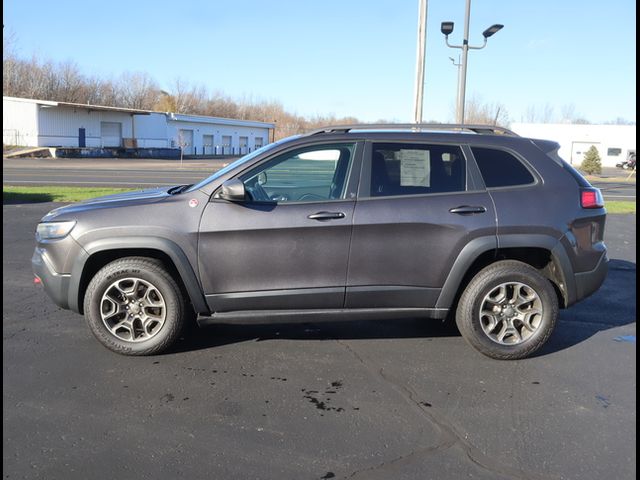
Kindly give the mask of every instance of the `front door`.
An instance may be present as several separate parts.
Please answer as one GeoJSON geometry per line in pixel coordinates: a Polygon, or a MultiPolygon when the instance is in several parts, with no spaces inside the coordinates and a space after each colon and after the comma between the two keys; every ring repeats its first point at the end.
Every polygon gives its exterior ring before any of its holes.
{"type": "Polygon", "coordinates": [[[362,179],[355,212],[346,295],[346,308],[435,308],[441,290],[454,262],[465,245],[475,238],[485,237],[490,249],[496,245],[496,217],[491,199],[482,185],[478,185],[477,174],[469,170],[462,147],[457,145],[411,143],[370,143],[365,150],[362,179]]]}
{"type": "Polygon", "coordinates": [[[359,167],[360,146],[355,143],[340,143],[309,146],[292,150],[268,159],[238,176],[245,184],[248,200],[239,203],[213,198],[204,211],[201,222],[199,244],[199,269],[209,308],[216,312],[239,310],[324,309],[343,308],[350,241],[359,167]]]}
{"type": "Polygon", "coordinates": [[[78,140],[79,144],[78,146],[81,148],[85,148],[86,146],[86,131],[84,127],[80,127],[79,130],[78,140]]]}

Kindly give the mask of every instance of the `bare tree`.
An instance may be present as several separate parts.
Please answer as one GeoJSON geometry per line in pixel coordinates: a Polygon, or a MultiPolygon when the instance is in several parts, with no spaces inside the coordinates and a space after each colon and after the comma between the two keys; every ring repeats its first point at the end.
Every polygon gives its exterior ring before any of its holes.
{"type": "MultiPolygon", "coordinates": [[[[274,137],[278,139],[332,123],[358,123],[354,117],[338,118],[334,115],[306,117],[289,111],[277,100],[256,99],[252,96],[234,99],[219,91],[212,92],[202,85],[193,85],[178,78],[168,90],[160,90],[158,83],[148,74],[143,72],[123,73],[118,79],[93,77],[82,74],[78,66],[72,62],[58,63],[40,60],[35,56],[29,59],[19,58],[15,51],[15,43],[13,37],[5,35],[3,49],[3,95],[11,96],[89,104],[134,108],[138,109],[254,120],[276,124],[274,137]]],[[[492,121],[500,121],[502,106],[491,112],[492,121]]],[[[185,145],[180,145],[182,151],[185,145]]]]}
{"type": "Polygon", "coordinates": [[[119,94],[118,99],[119,106],[136,109],[151,110],[157,102],[160,95],[160,90],[155,81],[151,78],[149,74],[141,72],[130,73],[126,72],[121,75],[117,89],[119,94]]]}
{"type": "Polygon", "coordinates": [[[509,115],[504,105],[498,102],[486,103],[482,101],[482,98],[477,95],[473,95],[465,104],[465,122],[468,123],[507,126],[509,123],[509,115]]]}
{"type": "Polygon", "coordinates": [[[175,97],[168,92],[164,90],[160,90],[158,98],[156,102],[153,107],[153,110],[163,112],[176,112],[177,109],[175,97]]]}
{"type": "Polygon", "coordinates": [[[542,106],[534,105],[529,105],[526,110],[523,121],[530,123],[552,123],[556,121],[554,113],[554,107],[548,103],[542,106]]]}
{"type": "Polygon", "coordinates": [[[611,125],[636,125],[636,123],[637,122],[628,120],[622,117],[617,117],[616,119],[609,121],[604,122],[604,124],[611,125]]]}
{"type": "Polygon", "coordinates": [[[202,86],[192,86],[187,82],[179,78],[174,81],[174,83],[170,90],[175,102],[176,113],[189,114],[203,114],[203,109],[207,99],[206,89],[202,86]]]}

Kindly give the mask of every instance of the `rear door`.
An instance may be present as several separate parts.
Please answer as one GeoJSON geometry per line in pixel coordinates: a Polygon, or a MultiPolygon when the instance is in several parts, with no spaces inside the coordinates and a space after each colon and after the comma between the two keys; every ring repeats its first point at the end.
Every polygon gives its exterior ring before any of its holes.
{"type": "Polygon", "coordinates": [[[214,311],[342,308],[344,303],[349,249],[360,165],[362,146],[355,141],[299,147],[268,159],[236,177],[244,182],[249,198],[241,203],[213,198],[204,211],[199,234],[199,267],[203,286],[209,306],[214,311]]]}
{"type": "Polygon", "coordinates": [[[492,201],[481,182],[475,164],[469,164],[464,153],[467,149],[459,145],[424,143],[392,142],[388,143],[367,143],[363,163],[363,171],[354,217],[354,226],[350,252],[346,299],[346,308],[434,308],[439,295],[454,262],[464,247],[475,238],[486,237],[491,248],[495,248],[496,236],[496,217],[492,201]]]}

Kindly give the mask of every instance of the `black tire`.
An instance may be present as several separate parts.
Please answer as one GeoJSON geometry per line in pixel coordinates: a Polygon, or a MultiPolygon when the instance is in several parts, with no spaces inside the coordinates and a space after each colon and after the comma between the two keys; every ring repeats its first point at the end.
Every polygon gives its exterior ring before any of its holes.
{"type": "Polygon", "coordinates": [[[559,308],[557,295],[551,282],[531,266],[522,262],[510,260],[497,262],[483,269],[470,281],[461,297],[457,307],[456,316],[456,323],[464,339],[472,346],[483,354],[494,359],[507,360],[521,359],[529,356],[543,345],[549,338],[556,324],[559,308]],[[542,312],[536,319],[536,327],[533,333],[526,329],[528,337],[513,345],[500,343],[498,339],[494,340],[483,328],[480,311],[485,297],[502,285],[510,282],[522,284],[532,290],[537,295],[542,312]]]}
{"type": "Polygon", "coordinates": [[[184,297],[179,286],[159,260],[142,257],[126,257],[111,262],[97,272],[90,282],[85,293],[84,302],[84,312],[87,323],[95,337],[107,348],[119,354],[140,356],[162,353],[172,346],[180,336],[185,324],[186,308],[184,297]],[[164,316],[163,323],[151,334],[150,338],[134,341],[124,339],[111,332],[104,323],[101,314],[103,296],[114,282],[130,278],[138,279],[149,284],[159,292],[164,303],[164,316]]]}

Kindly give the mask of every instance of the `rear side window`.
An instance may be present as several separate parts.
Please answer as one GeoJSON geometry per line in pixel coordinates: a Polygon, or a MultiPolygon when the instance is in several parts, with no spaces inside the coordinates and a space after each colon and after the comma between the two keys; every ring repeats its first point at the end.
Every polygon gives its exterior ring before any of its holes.
{"type": "Polygon", "coordinates": [[[520,160],[510,153],[502,150],[488,148],[472,147],[472,151],[482,175],[487,188],[514,186],[531,184],[536,181],[530,171],[524,166],[520,160]]]}
{"type": "Polygon", "coordinates": [[[393,143],[385,144],[373,144],[371,163],[371,197],[411,195],[452,192],[465,191],[466,165],[460,146],[393,143]]]}

